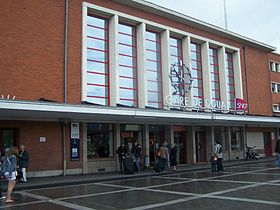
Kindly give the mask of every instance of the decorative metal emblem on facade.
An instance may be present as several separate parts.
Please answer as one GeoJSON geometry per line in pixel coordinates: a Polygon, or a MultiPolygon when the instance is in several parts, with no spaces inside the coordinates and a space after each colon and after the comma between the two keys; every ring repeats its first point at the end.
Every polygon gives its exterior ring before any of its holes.
{"type": "Polygon", "coordinates": [[[173,64],[171,64],[169,77],[171,82],[171,87],[172,85],[173,89],[172,95],[177,95],[184,96],[192,87],[192,83],[193,81],[190,69],[181,61],[173,64]]]}

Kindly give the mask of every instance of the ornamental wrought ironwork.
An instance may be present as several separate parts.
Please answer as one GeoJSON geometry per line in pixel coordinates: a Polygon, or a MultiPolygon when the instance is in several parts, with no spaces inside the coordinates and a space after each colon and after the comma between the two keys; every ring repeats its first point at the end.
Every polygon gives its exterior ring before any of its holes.
{"type": "Polygon", "coordinates": [[[182,62],[176,62],[173,64],[171,64],[169,78],[170,78],[171,86],[173,87],[173,91],[172,95],[178,95],[183,96],[191,90],[192,86],[193,79],[191,73],[190,69],[182,62]]]}

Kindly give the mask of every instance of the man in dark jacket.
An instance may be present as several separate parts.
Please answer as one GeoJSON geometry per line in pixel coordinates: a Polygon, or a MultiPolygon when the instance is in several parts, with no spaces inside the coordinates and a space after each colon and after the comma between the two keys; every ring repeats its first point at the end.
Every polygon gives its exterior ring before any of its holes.
{"type": "Polygon", "coordinates": [[[275,151],[278,162],[277,160],[278,163],[279,168],[280,166],[280,140],[277,140],[276,142],[275,151]]]}
{"type": "Polygon", "coordinates": [[[119,162],[120,168],[120,172],[123,173],[123,161],[126,156],[128,151],[127,150],[126,146],[123,144],[117,149],[117,151],[119,162]]]}
{"type": "Polygon", "coordinates": [[[22,176],[21,181],[23,182],[27,182],[26,173],[27,167],[28,169],[29,161],[29,155],[27,151],[26,152],[26,148],[25,145],[20,145],[20,152],[19,159],[20,157],[19,167],[22,174],[22,176]]]}

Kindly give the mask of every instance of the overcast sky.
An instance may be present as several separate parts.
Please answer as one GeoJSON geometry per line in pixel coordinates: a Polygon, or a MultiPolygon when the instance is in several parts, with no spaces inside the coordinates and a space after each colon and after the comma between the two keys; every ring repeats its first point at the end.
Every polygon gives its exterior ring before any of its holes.
{"type": "MultiPolygon", "coordinates": [[[[264,43],[271,45],[277,48],[277,53],[280,53],[280,0],[226,0],[227,18],[228,30],[229,30],[264,43]]],[[[215,25],[221,27],[225,28],[223,0],[146,0],[156,4],[179,12],[192,17],[215,25]]]]}

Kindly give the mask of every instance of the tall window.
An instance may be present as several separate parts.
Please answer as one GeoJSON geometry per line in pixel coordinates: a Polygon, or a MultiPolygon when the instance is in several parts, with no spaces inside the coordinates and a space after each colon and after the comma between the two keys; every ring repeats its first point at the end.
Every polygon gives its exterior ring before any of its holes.
{"type": "Polygon", "coordinates": [[[183,57],[182,56],[182,44],[181,39],[175,38],[170,38],[170,59],[172,67],[172,71],[170,76],[172,77],[172,82],[171,87],[172,95],[176,97],[177,96],[185,97],[184,82],[183,77],[184,79],[184,70],[182,66],[183,57]]]}
{"type": "Polygon", "coordinates": [[[160,34],[158,33],[147,31],[146,34],[146,63],[147,79],[148,105],[149,107],[158,108],[162,108],[162,82],[161,61],[161,55],[160,34]]]}
{"type": "Polygon", "coordinates": [[[108,40],[108,21],[109,20],[97,17],[89,16],[87,18],[87,101],[95,104],[104,105],[109,105],[109,79],[108,56],[109,51],[108,40]]]}
{"type": "Polygon", "coordinates": [[[219,73],[218,58],[218,54],[217,49],[213,48],[210,48],[209,51],[210,68],[211,76],[211,96],[213,101],[216,101],[216,108],[218,103],[219,105],[220,97],[220,90],[219,73]]]}
{"type": "Polygon", "coordinates": [[[135,27],[122,24],[119,24],[119,79],[120,105],[131,106],[137,107],[137,66],[136,43],[136,32],[135,27]]]}
{"type": "Polygon", "coordinates": [[[234,56],[230,53],[226,53],[226,72],[227,80],[228,92],[227,96],[228,100],[228,106],[229,110],[234,110],[235,108],[235,91],[234,74],[233,57],[234,56]]]}
{"type": "Polygon", "coordinates": [[[201,100],[203,105],[203,80],[202,65],[201,46],[200,44],[192,43],[191,44],[191,61],[192,67],[191,72],[193,81],[192,84],[192,88],[193,98],[196,100],[201,100]]]}

